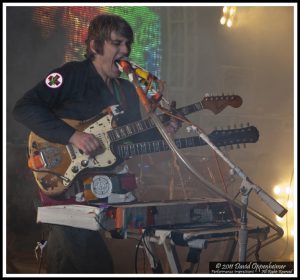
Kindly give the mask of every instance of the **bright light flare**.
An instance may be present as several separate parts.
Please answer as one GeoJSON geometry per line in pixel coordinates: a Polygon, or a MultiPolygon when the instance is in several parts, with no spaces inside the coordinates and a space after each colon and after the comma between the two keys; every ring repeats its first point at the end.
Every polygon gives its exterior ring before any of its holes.
{"type": "Polygon", "coordinates": [[[226,22],[226,18],[224,16],[220,19],[220,22],[223,26],[226,22]]]}
{"type": "Polygon", "coordinates": [[[233,22],[231,19],[228,19],[227,24],[228,27],[230,28],[232,26],[233,22]]]}
{"type": "Polygon", "coordinates": [[[231,15],[229,16],[233,16],[234,15],[236,11],[236,7],[231,7],[230,10],[229,14],[231,15]]]}
{"type": "Polygon", "coordinates": [[[273,190],[276,195],[279,195],[281,192],[281,188],[279,186],[275,186],[273,190]]]}

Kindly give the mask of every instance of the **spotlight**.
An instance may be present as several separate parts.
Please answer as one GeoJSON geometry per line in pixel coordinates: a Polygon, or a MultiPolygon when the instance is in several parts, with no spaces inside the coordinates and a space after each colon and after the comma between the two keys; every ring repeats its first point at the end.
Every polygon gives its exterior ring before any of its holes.
{"type": "Polygon", "coordinates": [[[225,25],[229,28],[231,28],[232,27],[234,19],[236,12],[236,7],[232,6],[224,6],[223,9],[223,15],[220,20],[220,23],[223,25],[227,24],[225,25]]]}

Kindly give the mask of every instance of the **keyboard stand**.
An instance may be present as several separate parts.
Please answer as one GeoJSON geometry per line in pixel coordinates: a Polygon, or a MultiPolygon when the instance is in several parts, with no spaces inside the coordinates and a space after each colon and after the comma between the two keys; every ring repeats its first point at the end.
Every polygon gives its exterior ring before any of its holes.
{"type": "MultiPolygon", "coordinates": [[[[232,261],[238,238],[239,230],[239,226],[227,228],[206,230],[194,228],[190,230],[185,229],[183,230],[158,230],[152,229],[149,231],[143,229],[143,234],[142,243],[153,273],[163,273],[161,264],[155,252],[153,244],[159,245],[163,246],[170,269],[172,274],[188,273],[192,273],[195,265],[200,262],[200,257],[202,250],[207,248],[209,242],[221,242],[228,239],[227,249],[221,261],[232,261]],[[189,251],[186,262],[190,262],[190,268],[184,271],[182,269],[176,250],[176,246],[184,246],[189,247],[189,251]]],[[[249,237],[258,240],[265,240],[269,231],[269,227],[258,228],[258,227],[249,228],[249,237]]],[[[128,233],[127,238],[133,237],[129,231],[128,233]]]]}

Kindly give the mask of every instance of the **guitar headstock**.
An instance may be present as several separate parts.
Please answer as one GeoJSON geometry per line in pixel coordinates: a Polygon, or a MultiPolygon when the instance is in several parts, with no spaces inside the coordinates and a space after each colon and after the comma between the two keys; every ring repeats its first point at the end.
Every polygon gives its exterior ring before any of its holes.
{"type": "Polygon", "coordinates": [[[219,96],[205,96],[201,102],[203,108],[211,110],[214,114],[218,114],[220,112],[225,108],[228,106],[233,106],[231,107],[237,108],[241,106],[242,104],[242,99],[240,96],[236,95],[223,95],[219,96]]]}
{"type": "Polygon", "coordinates": [[[216,130],[212,132],[209,136],[210,140],[218,147],[232,145],[236,144],[238,145],[240,144],[253,143],[257,142],[259,138],[259,134],[258,129],[254,126],[250,126],[246,127],[238,128],[223,130],[216,130]]]}

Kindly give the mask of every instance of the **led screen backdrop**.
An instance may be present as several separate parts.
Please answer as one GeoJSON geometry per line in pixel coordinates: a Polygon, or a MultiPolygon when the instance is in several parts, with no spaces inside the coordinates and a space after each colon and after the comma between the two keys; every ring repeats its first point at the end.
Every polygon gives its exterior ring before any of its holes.
{"type": "Polygon", "coordinates": [[[95,16],[101,13],[112,13],[121,16],[129,22],[134,32],[134,41],[130,58],[138,64],[154,74],[160,77],[161,46],[160,33],[160,20],[159,16],[147,7],[78,7],[74,6],[70,7],[35,7],[33,13],[33,20],[41,29],[42,37],[47,38],[55,31],[60,28],[65,34],[66,38],[66,42],[64,53],[64,62],[68,62],[74,60],[83,60],[85,51],[85,41],[90,20],[95,16]]]}

